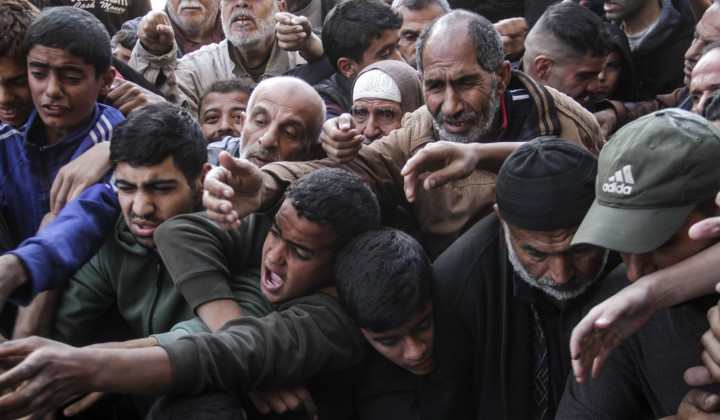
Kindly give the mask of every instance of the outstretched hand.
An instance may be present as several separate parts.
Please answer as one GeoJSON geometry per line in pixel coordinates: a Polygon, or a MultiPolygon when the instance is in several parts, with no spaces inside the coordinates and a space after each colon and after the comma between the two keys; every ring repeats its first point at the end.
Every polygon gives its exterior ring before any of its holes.
{"type": "Polygon", "coordinates": [[[171,25],[169,17],[165,12],[159,11],[149,11],[140,21],[137,31],[138,41],[142,43],[146,50],[152,54],[158,56],[166,54],[172,50],[174,39],[174,31],[171,25]]]}
{"type": "Polygon", "coordinates": [[[204,185],[203,204],[206,208],[209,217],[225,229],[235,229],[240,227],[240,219],[260,209],[262,199],[264,176],[258,167],[246,160],[233,158],[228,152],[222,152],[218,158],[220,166],[212,169],[205,178],[204,185]]]}
{"type": "Polygon", "coordinates": [[[573,330],[570,341],[570,347],[573,369],[576,380],[580,383],[584,383],[590,371],[593,378],[597,377],[601,373],[605,363],[614,349],[643,326],[656,311],[653,300],[644,284],[636,283],[625,288],[593,308],[580,322],[573,330]]]}
{"type": "Polygon", "coordinates": [[[430,190],[453,180],[467,177],[477,166],[479,159],[475,152],[470,149],[474,145],[445,141],[437,141],[428,144],[410,159],[406,163],[400,173],[404,178],[404,186],[406,197],[410,203],[416,199],[416,186],[418,175],[427,171],[432,171],[422,183],[424,190],[430,190]]]}
{"type": "Polygon", "coordinates": [[[16,390],[0,398],[0,419],[18,418],[30,414],[36,416],[53,411],[61,406],[73,396],[84,394],[90,385],[86,379],[96,363],[87,363],[92,356],[83,349],[78,349],[53,341],[36,337],[10,341],[0,344],[0,359],[17,358],[24,358],[23,361],[0,376],[0,389],[14,389],[16,390]]]}
{"type": "Polygon", "coordinates": [[[327,120],[323,125],[323,129],[321,135],[321,142],[323,149],[329,158],[338,163],[344,163],[352,160],[358,153],[362,147],[364,138],[355,128],[356,124],[352,116],[347,113],[343,113],[338,117],[327,120]]]}

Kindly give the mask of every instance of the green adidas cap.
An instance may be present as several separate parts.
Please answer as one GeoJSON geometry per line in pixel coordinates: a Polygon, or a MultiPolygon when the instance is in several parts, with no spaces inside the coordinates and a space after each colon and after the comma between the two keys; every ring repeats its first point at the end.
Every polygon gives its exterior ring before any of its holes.
{"type": "Polygon", "coordinates": [[[596,197],[573,239],[572,244],[588,243],[622,252],[636,254],[652,251],[667,241],[683,224],[698,203],[716,196],[720,187],[720,130],[702,117],[680,109],[666,109],[643,117],[621,128],[603,148],[598,159],[598,173],[595,184],[596,197]]]}

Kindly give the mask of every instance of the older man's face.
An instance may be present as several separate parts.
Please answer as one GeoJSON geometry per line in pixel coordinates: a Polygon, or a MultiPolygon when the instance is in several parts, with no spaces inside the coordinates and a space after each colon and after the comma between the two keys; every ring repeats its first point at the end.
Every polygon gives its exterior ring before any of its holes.
{"type": "Polygon", "coordinates": [[[351,111],[353,118],[356,123],[356,130],[364,135],[366,145],[377,139],[387,135],[393,130],[401,127],[401,123],[403,114],[400,103],[392,100],[373,98],[362,98],[354,101],[351,111]]]}
{"type": "Polygon", "coordinates": [[[433,117],[441,139],[465,143],[486,141],[496,126],[501,95],[504,88],[500,88],[497,74],[485,71],[477,62],[475,49],[467,34],[467,29],[463,24],[459,27],[451,28],[440,36],[435,35],[427,40],[423,53],[423,83],[425,102],[433,117]],[[447,39],[458,40],[453,49],[447,47],[447,39]]]}
{"type": "Polygon", "coordinates": [[[219,11],[220,0],[168,0],[167,5],[167,10],[170,18],[187,35],[199,34],[210,30],[215,25],[217,14],[219,11]]]}
{"type": "Polygon", "coordinates": [[[403,18],[403,22],[399,32],[400,38],[398,45],[398,50],[407,63],[413,67],[417,67],[416,52],[416,41],[423,29],[428,25],[436,18],[444,14],[442,7],[436,3],[432,3],[419,10],[413,10],[403,6],[398,7],[397,12],[401,14],[403,18]]]}
{"type": "Polygon", "coordinates": [[[273,0],[222,0],[222,24],[225,35],[230,42],[237,47],[241,48],[256,49],[262,47],[274,35],[275,27],[274,14],[285,10],[285,2],[273,0]]]}
{"type": "Polygon", "coordinates": [[[596,282],[602,270],[607,252],[603,248],[586,244],[571,246],[571,241],[578,227],[546,231],[532,231],[523,229],[503,223],[508,250],[509,258],[515,270],[521,278],[533,287],[540,289],[547,296],[556,303],[566,301],[580,295],[596,282]]]}

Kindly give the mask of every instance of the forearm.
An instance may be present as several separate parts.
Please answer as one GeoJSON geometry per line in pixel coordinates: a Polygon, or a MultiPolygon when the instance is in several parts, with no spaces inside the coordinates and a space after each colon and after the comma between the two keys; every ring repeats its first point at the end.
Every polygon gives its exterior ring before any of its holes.
{"type": "Polygon", "coordinates": [[[214,301],[208,302],[199,306],[196,310],[197,314],[212,332],[216,332],[220,327],[230,320],[243,317],[243,313],[238,303],[233,299],[220,299],[214,301]]]}
{"type": "Polygon", "coordinates": [[[485,170],[490,172],[497,173],[504,162],[511,153],[523,144],[523,142],[501,142],[497,143],[471,143],[478,157],[477,169],[485,170]]]}
{"type": "Polygon", "coordinates": [[[86,349],[92,360],[97,362],[96,366],[100,366],[91,387],[93,391],[140,394],[161,394],[169,391],[172,380],[172,370],[168,354],[159,346],[129,349],[86,349]]]}
{"type": "Polygon", "coordinates": [[[720,271],[718,271],[718,261],[720,261],[720,242],[707,249],[677,264],[643,277],[635,282],[632,287],[646,287],[656,308],[660,309],[679,304],[697,297],[712,293],[716,284],[720,281],[720,271]]]}
{"type": "Polygon", "coordinates": [[[57,305],[59,291],[55,290],[39,293],[28,307],[22,307],[18,308],[18,312],[12,336],[13,339],[28,337],[34,335],[44,337],[48,337],[50,333],[57,305]]]}
{"type": "Polygon", "coordinates": [[[324,53],[322,42],[318,36],[314,33],[311,33],[310,38],[306,41],[304,46],[299,51],[300,55],[308,62],[314,61],[322,57],[324,53]]]}

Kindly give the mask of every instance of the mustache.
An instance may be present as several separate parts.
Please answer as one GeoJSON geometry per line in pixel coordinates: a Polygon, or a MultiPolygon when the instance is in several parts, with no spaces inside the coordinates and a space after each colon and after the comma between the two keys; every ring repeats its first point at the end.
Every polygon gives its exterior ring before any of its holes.
{"type": "Polygon", "coordinates": [[[442,124],[446,122],[453,123],[469,123],[473,124],[478,122],[479,117],[477,113],[470,109],[466,109],[456,114],[451,116],[445,115],[440,109],[435,117],[438,124],[442,124]]]}

